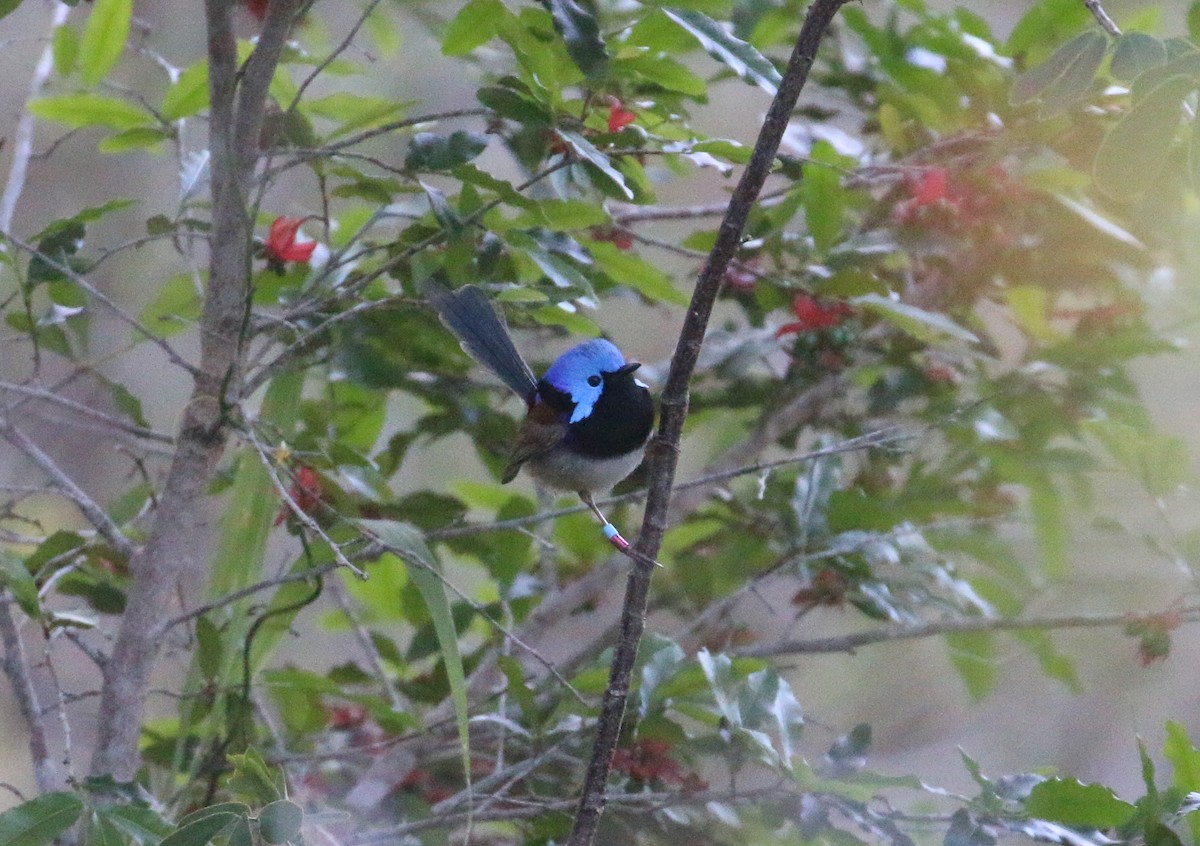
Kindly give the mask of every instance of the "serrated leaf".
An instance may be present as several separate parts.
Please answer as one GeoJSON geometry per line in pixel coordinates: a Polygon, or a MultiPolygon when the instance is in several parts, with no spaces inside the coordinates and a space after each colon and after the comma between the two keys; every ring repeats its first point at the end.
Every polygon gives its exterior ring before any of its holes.
{"type": "Polygon", "coordinates": [[[446,171],[470,161],[483,152],[488,142],[487,136],[480,133],[459,130],[446,137],[433,133],[418,133],[412,138],[405,162],[405,169],[412,171],[446,171]]]}
{"type": "Polygon", "coordinates": [[[279,800],[266,805],[259,814],[259,830],[264,841],[269,844],[282,844],[296,839],[302,825],[304,814],[299,806],[289,800],[279,800]]]}
{"type": "Polygon", "coordinates": [[[42,795],[23,803],[0,814],[0,846],[38,846],[51,842],[70,828],[77,820],[83,809],[83,802],[76,793],[56,792],[42,795]]]}
{"type": "Polygon", "coordinates": [[[608,62],[607,50],[597,21],[589,9],[575,0],[546,0],[556,30],[563,39],[568,54],[579,69],[588,77],[595,77],[603,72],[608,62]]]}
{"type": "Polygon", "coordinates": [[[1104,35],[1094,30],[1088,30],[1080,34],[1060,47],[1041,64],[1020,74],[1011,85],[1009,101],[1013,105],[1021,105],[1047,96],[1052,89],[1058,87],[1058,99],[1060,103],[1075,91],[1081,96],[1094,77],[1107,47],[1107,41],[1104,35]],[[1086,82],[1080,90],[1080,80],[1085,78],[1086,82]]]}
{"type": "Polygon", "coordinates": [[[137,106],[120,99],[94,94],[69,94],[46,97],[30,101],[27,109],[37,117],[57,122],[74,129],[92,126],[103,126],[118,130],[126,130],[143,126],[153,126],[154,121],[152,115],[137,106]]]}
{"type": "Polygon", "coordinates": [[[95,85],[106,75],[123,52],[128,35],[132,18],[132,0],[95,0],[85,25],[79,48],[78,63],[84,84],[95,85]]]}
{"type": "Polygon", "coordinates": [[[773,97],[782,78],[775,66],[752,45],[737,38],[720,23],[698,11],[681,9],[663,9],[664,13],[672,20],[691,34],[711,56],[724,64],[745,81],[757,85],[773,97]]]}
{"type": "Polygon", "coordinates": [[[1115,199],[1128,200],[1138,196],[1149,187],[1162,169],[1180,124],[1183,100],[1199,85],[1193,77],[1177,76],[1164,81],[1136,103],[1106,134],[1096,154],[1093,171],[1098,187],[1115,199]]]}
{"type": "Polygon", "coordinates": [[[1110,64],[1110,70],[1115,78],[1125,81],[1131,80],[1145,71],[1166,64],[1168,56],[1166,45],[1159,39],[1144,33],[1132,32],[1123,34],[1118,40],[1110,64]]]}
{"type": "Polygon", "coordinates": [[[420,592],[431,618],[440,647],[454,708],[461,748],[464,776],[470,785],[470,773],[469,706],[464,668],[458,646],[458,637],[445,587],[439,576],[440,563],[417,528],[407,523],[389,520],[359,520],[359,525],[369,534],[376,538],[392,552],[409,563],[407,569],[409,577],[420,592]]]}
{"type": "Polygon", "coordinates": [[[159,112],[166,121],[174,121],[197,114],[209,105],[210,93],[208,83],[208,61],[200,61],[190,66],[180,73],[177,79],[165,92],[159,107],[159,112]]]}
{"type": "Polygon", "coordinates": [[[1025,811],[1034,817],[1075,827],[1107,829],[1119,826],[1131,818],[1136,811],[1134,806],[1116,797],[1109,788],[1098,784],[1083,784],[1072,779],[1049,779],[1039,783],[1033,787],[1025,803],[1025,811]]]}
{"type": "Polygon", "coordinates": [[[977,344],[979,338],[942,314],[925,310],[875,293],[869,293],[849,300],[853,305],[876,314],[914,337],[927,343],[936,343],[951,339],[977,344]]]}

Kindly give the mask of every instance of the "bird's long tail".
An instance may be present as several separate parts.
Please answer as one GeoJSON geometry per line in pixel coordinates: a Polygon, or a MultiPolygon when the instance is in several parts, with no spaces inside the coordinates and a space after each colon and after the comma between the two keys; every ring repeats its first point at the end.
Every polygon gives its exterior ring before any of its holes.
{"type": "Polygon", "coordinates": [[[483,292],[471,284],[453,292],[437,282],[430,281],[425,284],[425,293],[443,322],[460,341],[463,348],[470,356],[490,370],[528,403],[537,389],[537,382],[530,368],[515,348],[503,319],[483,292]]]}

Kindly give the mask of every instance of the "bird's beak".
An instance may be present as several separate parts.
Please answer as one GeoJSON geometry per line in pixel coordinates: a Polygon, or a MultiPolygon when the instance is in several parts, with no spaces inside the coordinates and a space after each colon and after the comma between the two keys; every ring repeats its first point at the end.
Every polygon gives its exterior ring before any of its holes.
{"type": "Polygon", "coordinates": [[[617,370],[613,375],[625,375],[633,372],[640,368],[641,364],[640,362],[628,362],[617,370]]]}

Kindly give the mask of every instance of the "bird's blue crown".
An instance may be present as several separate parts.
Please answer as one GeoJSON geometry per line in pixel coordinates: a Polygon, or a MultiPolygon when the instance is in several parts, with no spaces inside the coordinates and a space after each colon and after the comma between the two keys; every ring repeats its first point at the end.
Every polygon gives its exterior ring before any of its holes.
{"type": "Polygon", "coordinates": [[[543,377],[552,387],[568,395],[575,404],[569,423],[575,423],[588,417],[604,389],[604,374],[613,373],[625,365],[625,359],[615,345],[604,339],[596,339],[576,346],[564,353],[554,361],[543,377]]]}

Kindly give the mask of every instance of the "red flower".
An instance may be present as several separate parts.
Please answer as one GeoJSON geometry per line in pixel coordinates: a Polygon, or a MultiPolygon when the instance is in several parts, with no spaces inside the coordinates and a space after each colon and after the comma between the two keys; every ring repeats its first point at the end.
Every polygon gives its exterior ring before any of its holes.
{"type": "Polygon", "coordinates": [[[853,314],[852,308],[845,301],[824,302],[807,293],[799,293],[794,299],[792,309],[798,320],[780,327],[775,334],[777,338],[785,335],[837,327],[853,314]]]}
{"type": "Polygon", "coordinates": [[[614,133],[619,131],[636,120],[636,115],[623,107],[620,101],[614,100],[612,104],[608,118],[608,132],[614,133]]]}
{"type": "Polygon", "coordinates": [[[307,263],[311,258],[317,245],[316,241],[297,242],[297,233],[305,218],[280,216],[272,222],[264,248],[269,261],[280,264],[287,262],[307,263]]]}

